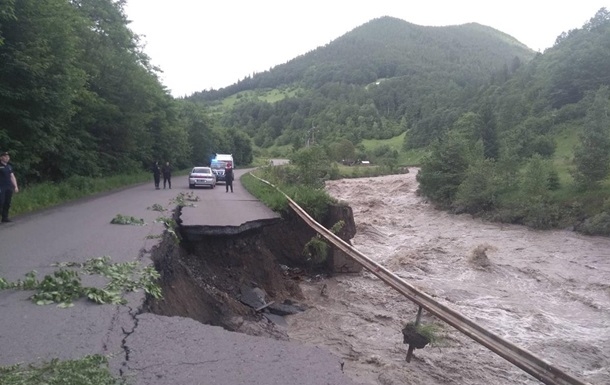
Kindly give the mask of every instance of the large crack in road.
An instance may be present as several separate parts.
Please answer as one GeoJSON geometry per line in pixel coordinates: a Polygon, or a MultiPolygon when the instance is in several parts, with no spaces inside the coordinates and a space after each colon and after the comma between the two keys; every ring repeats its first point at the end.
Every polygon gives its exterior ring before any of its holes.
{"type": "MultiPolygon", "coordinates": [[[[178,240],[167,231],[151,255],[154,265],[161,275],[160,283],[164,298],[157,300],[148,296],[143,307],[146,311],[161,315],[189,317],[202,323],[222,327],[227,330],[245,333],[251,335],[287,340],[286,321],[281,317],[304,309],[299,304],[303,297],[298,280],[311,274],[328,272],[334,258],[331,252],[325,262],[313,263],[303,256],[304,246],[316,233],[295,215],[285,214],[283,219],[279,218],[248,222],[240,226],[183,226],[180,221],[180,210],[174,214],[178,225],[178,240]],[[249,302],[246,297],[252,297],[253,290],[259,290],[265,298],[258,304],[249,302]]],[[[339,219],[349,224],[344,231],[346,239],[353,235],[353,219],[350,211],[343,206],[329,209],[328,223],[333,226],[339,219]]]]}

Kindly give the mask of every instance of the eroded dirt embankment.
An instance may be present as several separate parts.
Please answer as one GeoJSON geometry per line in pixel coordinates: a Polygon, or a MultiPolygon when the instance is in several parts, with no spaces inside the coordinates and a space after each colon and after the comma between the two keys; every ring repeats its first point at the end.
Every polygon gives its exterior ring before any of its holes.
{"type": "MultiPolygon", "coordinates": [[[[163,292],[163,299],[146,298],[145,310],[159,315],[188,317],[203,323],[222,327],[228,330],[288,340],[286,329],[278,326],[279,320],[269,323],[270,314],[281,314],[287,311],[286,307],[301,309],[297,304],[305,299],[298,282],[304,277],[331,272],[334,261],[341,259],[330,250],[325,262],[315,263],[303,254],[304,247],[316,234],[294,213],[286,213],[281,220],[274,222],[249,223],[244,229],[226,228],[225,236],[222,228],[203,229],[196,235],[188,228],[188,235],[179,242],[167,233],[152,254],[153,261],[161,276],[160,282],[163,292]],[[261,309],[245,303],[244,298],[252,295],[253,288],[264,293],[263,304],[272,304],[261,309]]],[[[351,210],[348,206],[332,206],[322,224],[329,228],[339,221],[346,223],[338,234],[347,241],[356,233],[351,210]]]]}

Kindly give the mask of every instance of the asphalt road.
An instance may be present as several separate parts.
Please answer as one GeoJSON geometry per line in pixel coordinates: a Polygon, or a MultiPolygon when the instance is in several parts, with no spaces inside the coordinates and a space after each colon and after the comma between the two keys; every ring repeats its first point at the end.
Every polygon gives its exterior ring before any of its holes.
{"type": "MultiPolygon", "coordinates": [[[[82,300],[66,310],[53,305],[37,306],[27,299],[33,292],[6,290],[0,292],[0,366],[22,363],[34,363],[54,359],[76,359],[88,354],[111,355],[111,366],[114,372],[126,374],[131,384],[305,384],[354,384],[341,371],[339,358],[320,348],[233,333],[181,317],[168,317],[138,313],[144,297],[142,293],[131,294],[127,306],[97,305],[82,300]]],[[[10,281],[24,278],[24,274],[36,269],[40,278],[55,271],[54,262],[82,262],[93,257],[110,256],[114,262],[139,261],[150,264],[149,251],[159,240],[146,237],[162,234],[163,224],[154,222],[162,214],[149,208],[156,204],[173,209],[173,200],[181,193],[199,196],[197,207],[187,209],[184,219],[192,225],[238,226],[249,221],[277,216],[243,189],[238,178],[245,170],[237,170],[233,193],[226,193],[224,184],[218,184],[215,189],[188,189],[187,176],[173,177],[173,189],[155,190],[152,182],[60,206],[30,215],[14,218],[14,222],[0,225],[0,276],[10,281]],[[145,219],[145,226],[121,225],[109,223],[118,214],[145,219]]]]}

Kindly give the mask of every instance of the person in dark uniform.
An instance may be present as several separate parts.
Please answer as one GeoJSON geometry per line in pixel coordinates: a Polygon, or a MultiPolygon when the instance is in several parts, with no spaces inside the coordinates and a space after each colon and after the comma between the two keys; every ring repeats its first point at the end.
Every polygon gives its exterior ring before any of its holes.
{"type": "Polygon", "coordinates": [[[159,186],[160,184],[160,180],[161,170],[159,166],[158,161],[155,161],[153,165],[152,169],[154,180],[155,187],[157,190],[161,188],[159,186]]]}
{"type": "Polygon", "coordinates": [[[225,168],[225,179],[226,191],[228,194],[230,188],[232,194],[233,192],[233,182],[234,176],[232,167],[229,163],[225,168]]]}
{"type": "Polygon", "coordinates": [[[168,186],[170,190],[171,188],[171,167],[169,162],[166,162],[162,169],[163,176],[164,190],[166,187],[166,183],[168,186]]]}
{"type": "Polygon", "coordinates": [[[9,211],[11,204],[13,192],[18,194],[19,190],[17,182],[13,172],[12,165],[9,163],[10,159],[8,152],[0,152],[0,201],[1,221],[2,223],[11,222],[9,218],[9,211]]]}

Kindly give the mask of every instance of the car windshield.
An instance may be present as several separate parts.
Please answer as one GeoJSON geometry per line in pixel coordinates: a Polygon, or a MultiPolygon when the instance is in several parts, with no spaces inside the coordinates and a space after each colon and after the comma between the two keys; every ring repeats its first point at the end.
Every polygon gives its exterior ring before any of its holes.
{"type": "Polygon", "coordinates": [[[199,168],[195,168],[192,170],[192,174],[210,174],[212,173],[210,168],[205,167],[201,167],[199,168]]]}
{"type": "Polygon", "coordinates": [[[226,163],[225,161],[213,160],[212,159],[211,166],[212,168],[217,169],[223,169],[226,167],[226,163]]]}

